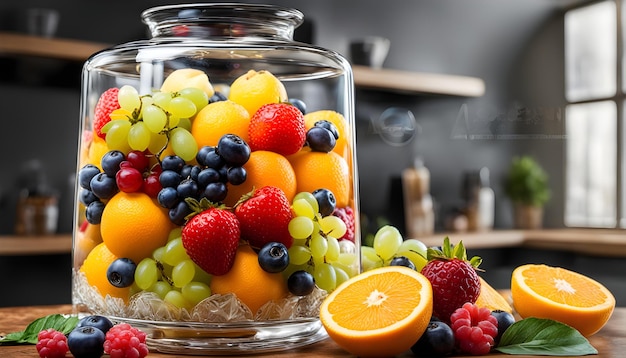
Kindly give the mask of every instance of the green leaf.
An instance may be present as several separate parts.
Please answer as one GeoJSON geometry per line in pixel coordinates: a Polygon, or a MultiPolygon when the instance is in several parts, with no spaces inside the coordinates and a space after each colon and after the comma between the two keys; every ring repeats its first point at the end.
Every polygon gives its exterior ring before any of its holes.
{"type": "Polygon", "coordinates": [[[67,335],[75,328],[79,320],[79,318],[75,316],[66,317],[60,314],[54,314],[36,319],[27,326],[24,331],[14,332],[7,334],[4,338],[0,339],[0,345],[34,344],[36,345],[38,333],[43,330],[51,328],[63,333],[67,335]]]}
{"type": "Polygon", "coordinates": [[[556,321],[547,319],[531,318],[527,318],[513,324],[506,330],[501,339],[499,345],[493,349],[506,354],[525,355],[575,356],[589,355],[599,353],[582,334],[572,327],[556,321]]]}

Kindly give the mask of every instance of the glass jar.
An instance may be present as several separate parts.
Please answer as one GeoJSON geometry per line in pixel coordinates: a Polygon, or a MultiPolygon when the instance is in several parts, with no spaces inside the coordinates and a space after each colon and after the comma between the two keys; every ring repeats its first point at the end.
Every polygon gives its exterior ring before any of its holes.
{"type": "Polygon", "coordinates": [[[83,67],[81,123],[77,181],[73,259],[73,303],[77,314],[104,314],[116,322],[128,322],[148,333],[148,345],[157,351],[188,354],[230,354],[280,351],[312,343],[327,337],[318,317],[320,303],[335,286],[360,272],[360,243],[352,71],[347,61],[337,53],[292,40],[295,28],[303,22],[303,14],[297,10],[267,5],[227,4],[170,5],[148,9],[141,15],[153,38],[120,45],[93,55],[83,67]]]}

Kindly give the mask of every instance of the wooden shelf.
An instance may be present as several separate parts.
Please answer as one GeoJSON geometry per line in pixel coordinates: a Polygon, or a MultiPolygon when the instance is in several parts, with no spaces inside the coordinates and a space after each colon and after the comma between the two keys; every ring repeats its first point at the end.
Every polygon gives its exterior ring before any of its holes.
{"type": "Polygon", "coordinates": [[[41,236],[0,236],[0,256],[16,256],[39,255],[68,254],[72,251],[72,234],[61,234],[63,235],[41,236]]]}
{"type": "MultiPolygon", "coordinates": [[[[387,69],[374,69],[364,66],[353,66],[355,87],[394,92],[413,94],[426,94],[477,97],[482,96],[486,90],[482,79],[471,77],[440,74],[411,72],[387,69]]],[[[62,59],[74,61],[85,61],[93,54],[109,47],[108,44],[67,39],[51,38],[45,38],[6,32],[0,32],[0,55],[13,55],[30,56],[62,59]]]]}

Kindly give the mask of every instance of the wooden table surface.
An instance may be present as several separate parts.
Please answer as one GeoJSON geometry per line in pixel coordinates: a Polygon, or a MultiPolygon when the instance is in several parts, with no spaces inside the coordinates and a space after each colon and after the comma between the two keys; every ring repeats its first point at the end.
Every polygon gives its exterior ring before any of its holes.
{"type": "MultiPolygon", "coordinates": [[[[626,307],[616,309],[606,326],[595,335],[589,338],[590,342],[599,352],[598,357],[624,357],[626,350],[626,307]]],[[[51,314],[59,313],[64,314],[71,313],[71,305],[58,305],[54,306],[33,306],[0,308],[0,336],[11,332],[23,330],[32,320],[51,314]]],[[[351,357],[351,355],[344,351],[331,340],[326,340],[298,349],[286,351],[281,353],[254,355],[250,357],[291,357],[295,356],[311,358],[334,357],[351,357]]],[[[39,358],[34,345],[22,345],[20,346],[0,346],[0,357],[21,358],[39,358]]],[[[157,358],[190,357],[157,353],[150,353],[148,357],[157,358]]],[[[532,357],[530,356],[516,356],[494,353],[487,356],[491,358],[504,357],[532,357]]],[[[412,357],[411,351],[407,351],[399,357],[412,357]]],[[[72,357],[68,352],[67,357],[72,357]]]]}

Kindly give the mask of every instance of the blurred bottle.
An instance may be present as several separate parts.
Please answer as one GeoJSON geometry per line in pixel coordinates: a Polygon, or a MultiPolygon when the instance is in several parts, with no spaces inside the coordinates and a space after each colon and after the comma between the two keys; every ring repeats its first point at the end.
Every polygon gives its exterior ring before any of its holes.
{"type": "Polygon", "coordinates": [[[469,231],[485,231],[493,229],[495,212],[495,194],[490,186],[489,169],[483,166],[479,171],[475,172],[466,173],[464,179],[464,197],[466,204],[465,213],[467,217],[469,231]]]}
{"type": "Polygon", "coordinates": [[[416,159],[413,167],[406,168],[402,173],[402,180],[404,199],[405,218],[407,233],[407,237],[412,238],[434,234],[435,218],[432,198],[430,194],[430,172],[424,165],[422,159],[416,159]]]}
{"type": "Polygon", "coordinates": [[[24,163],[18,178],[19,196],[16,208],[17,212],[15,226],[15,233],[18,235],[51,235],[56,233],[58,221],[58,196],[55,191],[50,188],[41,164],[37,159],[24,163]]]}

